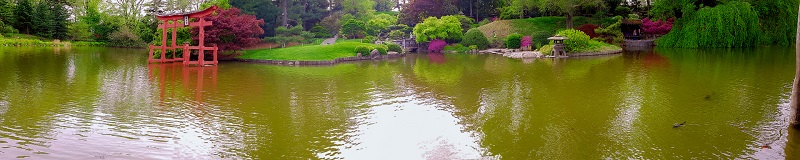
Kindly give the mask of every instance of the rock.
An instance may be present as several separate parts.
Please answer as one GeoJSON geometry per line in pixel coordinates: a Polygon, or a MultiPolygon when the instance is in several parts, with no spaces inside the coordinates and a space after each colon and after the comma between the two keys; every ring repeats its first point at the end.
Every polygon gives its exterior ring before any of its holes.
{"type": "Polygon", "coordinates": [[[357,57],[362,57],[362,53],[357,53],[357,57]]]}
{"type": "Polygon", "coordinates": [[[389,55],[400,54],[397,52],[390,51],[386,53],[389,55]]]}
{"type": "Polygon", "coordinates": [[[375,49],[370,52],[370,56],[373,56],[380,55],[380,52],[376,49],[375,49]]]}

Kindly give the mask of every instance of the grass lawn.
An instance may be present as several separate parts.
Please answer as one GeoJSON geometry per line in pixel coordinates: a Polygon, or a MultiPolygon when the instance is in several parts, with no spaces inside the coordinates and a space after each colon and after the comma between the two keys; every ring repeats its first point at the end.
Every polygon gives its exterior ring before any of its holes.
{"type": "Polygon", "coordinates": [[[289,48],[272,49],[246,50],[243,54],[237,58],[245,59],[266,60],[307,60],[312,61],[333,60],[339,58],[352,57],[356,55],[355,48],[359,46],[367,46],[374,47],[378,45],[356,42],[338,42],[333,45],[321,45],[301,46],[287,47],[289,48]]]}

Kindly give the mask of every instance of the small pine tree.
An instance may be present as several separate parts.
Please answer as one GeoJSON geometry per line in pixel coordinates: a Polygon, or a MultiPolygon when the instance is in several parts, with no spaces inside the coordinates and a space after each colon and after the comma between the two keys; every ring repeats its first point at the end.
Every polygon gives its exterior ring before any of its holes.
{"type": "Polygon", "coordinates": [[[18,29],[21,33],[30,34],[33,30],[32,31],[33,22],[31,21],[34,13],[33,8],[30,3],[29,0],[18,0],[16,8],[14,9],[15,21],[14,25],[16,29],[18,29]]]}
{"type": "Polygon", "coordinates": [[[53,3],[53,8],[51,14],[52,12],[53,23],[52,28],[53,38],[60,39],[66,39],[69,31],[67,18],[69,17],[69,13],[67,11],[63,2],[58,0],[52,1],[53,3]]]}
{"type": "Polygon", "coordinates": [[[42,37],[49,38],[53,38],[53,20],[51,12],[51,8],[47,1],[42,1],[37,4],[34,14],[34,17],[32,18],[33,28],[35,35],[42,37]]]}

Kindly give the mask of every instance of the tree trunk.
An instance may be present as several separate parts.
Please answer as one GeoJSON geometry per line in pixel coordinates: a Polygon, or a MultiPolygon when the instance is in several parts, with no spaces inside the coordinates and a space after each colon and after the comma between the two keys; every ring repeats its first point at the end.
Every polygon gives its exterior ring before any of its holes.
{"type": "Polygon", "coordinates": [[[288,20],[287,5],[287,1],[289,0],[281,0],[282,14],[282,26],[287,27],[288,27],[288,20]]]}
{"type": "MultiPolygon", "coordinates": [[[[790,125],[796,128],[800,128],[800,112],[800,103],[797,101],[800,100],[800,43],[800,27],[797,28],[796,43],[796,74],[793,82],[792,93],[790,99],[790,110],[791,114],[790,121],[790,125]]],[[[800,26],[800,21],[798,21],[798,26],[800,26]]],[[[798,12],[800,13],[800,7],[798,12]]],[[[800,20],[800,17],[797,18],[800,20]]]]}
{"type": "Polygon", "coordinates": [[[566,16],[566,28],[568,29],[572,29],[573,27],[573,17],[572,13],[568,13],[566,16]]]}

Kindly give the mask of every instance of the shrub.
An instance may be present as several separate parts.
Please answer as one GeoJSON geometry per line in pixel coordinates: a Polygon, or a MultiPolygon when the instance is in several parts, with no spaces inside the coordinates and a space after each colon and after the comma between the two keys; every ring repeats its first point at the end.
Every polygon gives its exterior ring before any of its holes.
{"type": "Polygon", "coordinates": [[[132,32],[127,27],[123,27],[112,33],[108,36],[110,43],[111,41],[111,45],[115,46],[136,47],[143,46],[144,42],[139,38],[139,36],[132,32]]]}
{"type": "Polygon", "coordinates": [[[388,43],[390,44],[387,44],[387,48],[389,52],[390,51],[401,53],[403,52],[403,50],[401,46],[397,44],[392,43],[388,43]]]}
{"type": "Polygon", "coordinates": [[[506,38],[505,43],[506,47],[510,49],[516,49],[521,47],[520,45],[523,35],[515,33],[510,35],[506,38]]]}
{"type": "Polygon", "coordinates": [[[314,37],[317,38],[330,38],[333,36],[328,29],[322,26],[318,25],[314,27],[309,31],[315,35],[314,37]]]}
{"type": "Polygon", "coordinates": [[[557,34],[561,36],[569,38],[569,39],[564,41],[564,44],[566,48],[567,52],[575,52],[588,47],[589,41],[591,41],[591,38],[587,35],[581,31],[572,29],[566,29],[568,30],[563,30],[558,32],[557,34]]]}
{"type": "Polygon", "coordinates": [[[621,25],[621,21],[622,17],[620,16],[616,16],[618,17],[612,18],[616,20],[616,23],[614,23],[604,28],[599,28],[595,29],[595,32],[601,36],[595,39],[608,43],[619,44],[624,43],[623,34],[620,29],[621,25]]]}
{"type": "Polygon", "coordinates": [[[376,40],[376,38],[372,36],[366,36],[364,39],[365,42],[368,43],[374,43],[376,40]]]}
{"type": "Polygon", "coordinates": [[[374,48],[380,52],[380,54],[385,55],[389,52],[387,52],[388,49],[389,48],[385,45],[380,45],[377,47],[374,48]]]}
{"type": "Polygon", "coordinates": [[[530,36],[524,36],[521,41],[521,47],[531,47],[532,43],[532,37],[530,36]]]}
{"type": "Polygon", "coordinates": [[[389,33],[389,37],[392,39],[401,39],[405,38],[406,35],[405,32],[398,30],[394,30],[389,33]]]}
{"type": "Polygon", "coordinates": [[[632,13],[632,12],[631,8],[623,6],[622,6],[615,8],[615,11],[614,11],[616,15],[624,15],[626,16],[632,13]]]}
{"type": "Polygon", "coordinates": [[[450,51],[454,51],[458,53],[465,53],[470,51],[470,49],[469,48],[464,46],[461,44],[455,44],[453,45],[445,46],[443,50],[450,51]]]}
{"type": "Polygon", "coordinates": [[[433,53],[441,53],[441,52],[447,44],[444,40],[436,39],[432,41],[431,41],[428,47],[428,52],[433,53]]]}
{"type": "Polygon", "coordinates": [[[491,22],[488,18],[486,19],[485,19],[481,21],[477,24],[478,26],[478,27],[491,23],[491,22]]]}
{"type": "Polygon", "coordinates": [[[479,29],[475,28],[468,30],[463,39],[461,43],[468,46],[475,45],[480,49],[484,49],[488,48],[489,44],[488,40],[483,33],[479,29]]]}
{"type": "Polygon", "coordinates": [[[469,48],[471,51],[477,50],[480,48],[476,45],[470,45],[469,48]]]}
{"type": "Polygon", "coordinates": [[[504,40],[505,39],[497,38],[491,38],[490,41],[490,47],[495,48],[503,48],[505,47],[504,40]]]}
{"type": "Polygon", "coordinates": [[[600,35],[595,32],[595,29],[600,28],[600,26],[593,24],[585,24],[578,27],[577,30],[579,30],[590,36],[592,38],[600,37],[598,36],[600,35]]]}
{"type": "Polygon", "coordinates": [[[366,56],[369,55],[372,50],[372,48],[367,46],[358,46],[355,48],[355,52],[356,54],[354,55],[358,55],[360,52],[362,56],[366,56]]]}
{"type": "Polygon", "coordinates": [[[541,47],[540,46],[539,50],[542,55],[548,55],[552,54],[552,51],[554,46],[552,45],[545,45],[541,47]]]}
{"type": "Polygon", "coordinates": [[[663,35],[669,33],[669,32],[672,28],[674,19],[672,18],[671,18],[666,21],[661,20],[655,21],[651,21],[650,19],[646,18],[642,20],[642,29],[643,29],[645,33],[655,35],[663,35]]]}

